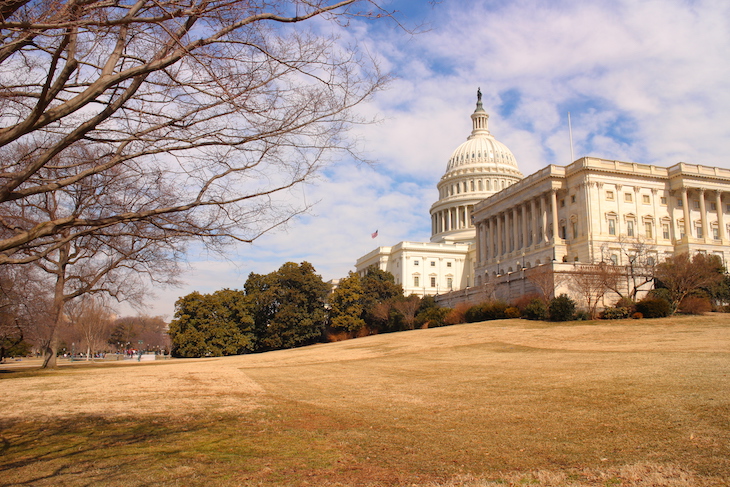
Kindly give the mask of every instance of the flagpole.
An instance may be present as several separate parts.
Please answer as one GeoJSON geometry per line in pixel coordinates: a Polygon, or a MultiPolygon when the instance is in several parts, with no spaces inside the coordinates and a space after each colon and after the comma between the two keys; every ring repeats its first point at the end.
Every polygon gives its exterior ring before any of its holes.
{"type": "Polygon", "coordinates": [[[572,127],[571,123],[570,112],[568,112],[569,135],[570,141],[571,158],[570,163],[574,162],[575,158],[574,157],[573,144],[572,127]]]}

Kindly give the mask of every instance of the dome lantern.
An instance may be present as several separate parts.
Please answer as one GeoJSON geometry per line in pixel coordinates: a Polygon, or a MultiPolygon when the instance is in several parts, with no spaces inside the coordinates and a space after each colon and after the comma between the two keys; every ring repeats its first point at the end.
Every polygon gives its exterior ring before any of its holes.
{"type": "Polygon", "coordinates": [[[482,95],[480,87],[477,92],[477,106],[474,112],[471,116],[473,128],[469,139],[482,135],[490,135],[488,128],[488,122],[489,116],[483,107],[482,100],[482,95]]]}

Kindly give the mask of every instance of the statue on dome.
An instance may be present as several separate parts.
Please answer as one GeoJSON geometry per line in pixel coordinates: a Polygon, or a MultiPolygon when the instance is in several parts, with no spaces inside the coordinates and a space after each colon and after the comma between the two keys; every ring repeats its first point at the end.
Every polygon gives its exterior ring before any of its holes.
{"type": "Polygon", "coordinates": [[[482,99],[482,93],[480,89],[480,86],[477,91],[477,95],[478,101],[481,101],[482,99]]]}

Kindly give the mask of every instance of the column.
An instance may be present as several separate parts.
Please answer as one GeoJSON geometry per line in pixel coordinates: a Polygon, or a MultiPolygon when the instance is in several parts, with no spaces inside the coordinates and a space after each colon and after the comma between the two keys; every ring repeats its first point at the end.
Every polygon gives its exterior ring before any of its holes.
{"type": "Polygon", "coordinates": [[[530,200],[531,222],[532,223],[531,227],[531,233],[529,241],[530,245],[533,246],[537,243],[537,228],[536,205],[536,199],[534,198],[530,200]]]}
{"type": "Polygon", "coordinates": [[[489,220],[487,219],[482,222],[483,228],[483,232],[482,253],[483,251],[482,258],[483,261],[487,261],[489,258],[489,237],[491,230],[489,227],[489,220]]]}
{"type": "Polygon", "coordinates": [[[718,236],[721,241],[725,241],[724,217],[721,198],[721,191],[717,190],[716,193],[717,223],[718,221],[718,236]]]}
{"type": "Polygon", "coordinates": [[[692,234],[691,231],[690,215],[689,208],[687,192],[687,188],[683,187],[681,190],[681,194],[683,206],[684,222],[684,232],[688,242],[692,234]]]}
{"type": "Polygon", "coordinates": [[[553,242],[557,242],[559,237],[558,228],[559,221],[558,220],[557,195],[557,190],[553,189],[550,192],[551,205],[552,209],[552,218],[553,232],[552,236],[553,242]]]}
{"type": "Polygon", "coordinates": [[[501,217],[499,213],[496,218],[497,222],[497,249],[496,256],[499,258],[503,255],[503,231],[501,217]]]}
{"type": "Polygon", "coordinates": [[[482,231],[482,225],[477,223],[476,228],[476,239],[477,243],[476,250],[476,260],[479,264],[482,260],[482,254],[483,256],[482,247],[483,238],[482,231]]]}
{"type": "Polygon", "coordinates": [[[707,216],[705,200],[705,191],[703,188],[699,188],[700,207],[702,231],[703,235],[703,239],[706,243],[708,240],[708,234],[709,228],[707,222],[707,216]]]}
{"type": "Polygon", "coordinates": [[[541,214],[542,232],[541,239],[543,243],[548,243],[547,228],[547,201],[544,193],[541,197],[541,214]]]}
{"type": "Polygon", "coordinates": [[[528,241],[528,236],[527,213],[527,204],[523,202],[520,206],[521,207],[522,227],[522,243],[521,248],[524,249],[527,247],[528,241]]]}
{"type": "Polygon", "coordinates": [[[519,244],[519,232],[518,211],[517,206],[512,208],[513,240],[512,252],[517,251],[519,244]]]}

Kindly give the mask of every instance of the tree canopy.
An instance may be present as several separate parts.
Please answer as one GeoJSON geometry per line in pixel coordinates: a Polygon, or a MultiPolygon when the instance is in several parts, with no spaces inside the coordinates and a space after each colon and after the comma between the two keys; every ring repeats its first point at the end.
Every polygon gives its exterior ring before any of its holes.
{"type": "Polygon", "coordinates": [[[172,343],[172,355],[178,357],[194,357],[234,355],[254,351],[256,342],[253,321],[245,294],[241,291],[226,289],[209,294],[202,294],[195,292],[180,298],[176,303],[175,317],[170,324],[169,331],[172,343]]]}
{"type": "Polygon", "coordinates": [[[245,285],[246,296],[250,299],[256,330],[259,350],[268,350],[296,347],[313,343],[321,340],[327,321],[327,315],[325,304],[330,288],[315,271],[313,266],[306,261],[299,264],[287,262],[276,271],[266,275],[251,273],[245,285]]]}

